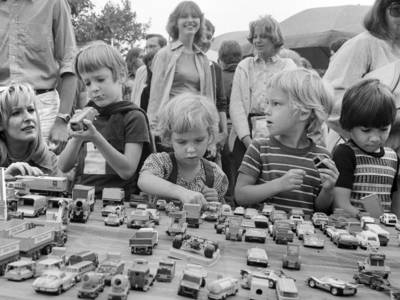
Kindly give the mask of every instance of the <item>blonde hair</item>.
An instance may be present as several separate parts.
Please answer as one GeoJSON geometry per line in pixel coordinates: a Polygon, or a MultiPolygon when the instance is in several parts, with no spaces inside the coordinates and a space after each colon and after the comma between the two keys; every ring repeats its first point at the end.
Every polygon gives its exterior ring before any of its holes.
{"type": "Polygon", "coordinates": [[[158,124],[162,142],[167,145],[170,145],[171,136],[173,132],[178,133],[185,133],[192,129],[201,127],[202,126],[206,126],[209,134],[214,143],[218,132],[218,123],[219,119],[217,110],[215,104],[206,97],[189,93],[184,93],[173,98],[162,108],[159,114],[159,120],[158,124]]]}
{"type": "Polygon", "coordinates": [[[307,134],[311,135],[316,133],[320,130],[323,123],[327,118],[331,111],[333,106],[333,88],[318,75],[315,71],[303,68],[299,68],[292,70],[287,70],[281,71],[272,76],[268,83],[268,88],[275,88],[287,93],[294,108],[304,112],[310,112],[309,122],[308,123],[306,129],[307,134]]]}
{"type": "MultiPolygon", "coordinates": [[[[0,89],[0,124],[3,126],[4,130],[7,130],[7,124],[12,112],[12,108],[23,104],[31,103],[34,105],[36,113],[36,117],[38,121],[38,137],[36,143],[38,142],[41,136],[39,117],[36,107],[36,95],[34,90],[32,86],[27,83],[14,83],[10,85],[0,89]]],[[[0,133],[0,164],[3,164],[8,152],[6,142],[6,137],[3,129],[0,133]]]]}
{"type": "Polygon", "coordinates": [[[80,50],[77,54],[75,58],[75,70],[80,79],[82,73],[94,72],[102,68],[108,68],[112,73],[114,81],[121,78],[126,78],[127,74],[127,66],[125,61],[120,52],[115,48],[101,41],[95,41],[80,50]]]}
{"type": "Polygon", "coordinates": [[[249,27],[249,34],[247,39],[252,45],[253,42],[255,31],[257,27],[262,27],[266,35],[268,36],[275,48],[276,53],[283,46],[284,42],[283,36],[278,22],[270,15],[265,15],[254,21],[250,22],[249,27]]]}

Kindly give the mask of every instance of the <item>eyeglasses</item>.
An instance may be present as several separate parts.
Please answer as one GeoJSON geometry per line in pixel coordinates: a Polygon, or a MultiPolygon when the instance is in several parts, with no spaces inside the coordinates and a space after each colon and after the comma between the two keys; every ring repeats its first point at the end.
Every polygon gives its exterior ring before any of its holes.
{"type": "Polygon", "coordinates": [[[398,18],[400,17],[400,3],[396,2],[394,2],[390,4],[388,8],[389,9],[389,13],[391,17],[398,18]]]}

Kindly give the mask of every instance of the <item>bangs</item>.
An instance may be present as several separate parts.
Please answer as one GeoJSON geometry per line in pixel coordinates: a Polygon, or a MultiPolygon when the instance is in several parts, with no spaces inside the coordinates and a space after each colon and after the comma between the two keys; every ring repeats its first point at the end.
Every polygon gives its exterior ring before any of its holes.
{"type": "Polygon", "coordinates": [[[197,110],[182,114],[181,114],[179,108],[175,113],[175,122],[172,122],[171,127],[171,131],[180,134],[182,134],[194,129],[198,129],[203,127],[207,127],[211,123],[204,114],[197,110]]]}
{"type": "Polygon", "coordinates": [[[25,106],[31,105],[35,106],[35,93],[32,87],[26,84],[16,84],[11,86],[0,92],[0,112],[3,119],[8,119],[14,107],[25,106]]]}
{"type": "Polygon", "coordinates": [[[180,18],[186,17],[190,15],[193,17],[197,18],[201,18],[202,17],[202,13],[200,9],[195,3],[191,2],[187,1],[189,2],[185,2],[181,3],[180,7],[177,11],[177,17],[180,18]]]}

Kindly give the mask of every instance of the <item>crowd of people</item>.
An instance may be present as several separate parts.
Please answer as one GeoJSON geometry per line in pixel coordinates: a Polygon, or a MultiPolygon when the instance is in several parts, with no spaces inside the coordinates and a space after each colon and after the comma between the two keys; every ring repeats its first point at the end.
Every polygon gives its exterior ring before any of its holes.
{"type": "Polygon", "coordinates": [[[248,207],[256,207],[266,202],[280,209],[301,208],[308,214],[318,211],[330,212],[338,206],[355,217],[363,211],[363,198],[376,193],[384,211],[400,214],[398,183],[400,137],[397,95],[384,76],[379,76],[379,70],[400,60],[400,2],[393,0],[376,0],[364,20],[365,32],[345,41],[339,41],[332,46],[332,57],[324,76],[313,70],[310,62],[292,50],[284,48],[285,43],[278,22],[269,14],[250,22],[248,40],[253,46],[253,54],[243,58],[241,46],[233,40],[223,41],[218,52],[218,61],[209,60],[207,55],[216,29],[194,1],[183,1],[170,13],[166,27],[170,39],[158,34],[147,34],[145,50],[132,49],[125,59],[117,49],[101,41],[94,41],[77,51],[67,0],[0,1],[0,26],[7,31],[0,30],[0,163],[7,175],[36,175],[67,176],[72,182],[95,186],[98,196],[104,187],[124,188],[126,197],[143,192],[161,197],[205,204],[210,200],[248,207]],[[94,120],[83,118],[81,129],[71,128],[69,120],[78,109],[95,109],[98,115],[94,120]]]}

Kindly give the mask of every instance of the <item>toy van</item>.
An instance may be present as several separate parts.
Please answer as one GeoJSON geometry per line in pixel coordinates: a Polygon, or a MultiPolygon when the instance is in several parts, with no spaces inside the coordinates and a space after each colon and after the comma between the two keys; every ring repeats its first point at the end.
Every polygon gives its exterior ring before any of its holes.
{"type": "Polygon", "coordinates": [[[91,261],[83,261],[69,266],[67,266],[66,271],[70,272],[75,274],[75,279],[77,282],[81,281],[82,276],[86,273],[92,271],[94,271],[96,268],[93,262],[91,261]]]}
{"type": "Polygon", "coordinates": [[[225,299],[229,296],[235,295],[238,291],[239,287],[238,280],[230,277],[224,277],[226,278],[221,278],[216,280],[216,281],[210,283],[207,287],[209,291],[208,296],[209,299],[217,299],[215,300],[225,299]]]}
{"type": "Polygon", "coordinates": [[[98,266],[99,262],[97,253],[94,252],[90,250],[86,250],[71,255],[68,259],[68,264],[71,265],[76,264],[83,261],[92,261],[96,268],[98,266]]]}
{"type": "Polygon", "coordinates": [[[380,246],[387,246],[387,243],[388,245],[390,235],[389,232],[382,228],[380,225],[376,224],[366,224],[365,227],[365,229],[373,232],[377,234],[380,242],[380,246]]]}
{"type": "Polygon", "coordinates": [[[356,235],[357,239],[358,239],[360,248],[365,249],[370,248],[375,249],[379,249],[380,245],[379,239],[377,234],[371,231],[367,230],[361,232],[356,235]]]}
{"type": "Polygon", "coordinates": [[[78,291],[78,298],[91,298],[93,299],[97,297],[104,289],[104,275],[100,273],[92,272],[87,272],[82,278],[82,285],[78,291]]]}
{"type": "Polygon", "coordinates": [[[41,195],[35,195],[31,194],[29,195],[25,195],[20,197],[19,199],[18,208],[18,212],[23,213],[24,217],[37,217],[40,215],[44,215],[46,214],[47,206],[47,201],[45,196],[41,195]]]}
{"type": "Polygon", "coordinates": [[[279,278],[276,284],[276,291],[277,299],[280,300],[298,300],[299,296],[297,288],[293,279],[289,278],[279,278]]]}
{"type": "Polygon", "coordinates": [[[31,278],[35,276],[36,276],[36,262],[30,259],[31,260],[20,260],[9,263],[6,268],[4,276],[6,279],[16,281],[20,281],[31,278]]]}
{"type": "Polygon", "coordinates": [[[42,275],[44,271],[49,270],[56,269],[61,270],[65,268],[65,264],[63,259],[62,258],[54,257],[50,257],[37,262],[36,267],[36,274],[37,276],[41,276],[42,275]]]}

